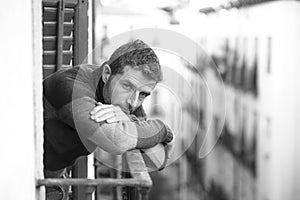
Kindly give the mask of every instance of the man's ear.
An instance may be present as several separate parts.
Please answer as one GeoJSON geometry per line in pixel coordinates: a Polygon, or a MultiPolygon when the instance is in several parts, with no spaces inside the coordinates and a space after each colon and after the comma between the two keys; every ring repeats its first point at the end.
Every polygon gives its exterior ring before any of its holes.
{"type": "Polygon", "coordinates": [[[111,69],[109,65],[107,64],[106,63],[103,67],[102,76],[102,81],[105,83],[108,81],[111,75],[111,69]]]}

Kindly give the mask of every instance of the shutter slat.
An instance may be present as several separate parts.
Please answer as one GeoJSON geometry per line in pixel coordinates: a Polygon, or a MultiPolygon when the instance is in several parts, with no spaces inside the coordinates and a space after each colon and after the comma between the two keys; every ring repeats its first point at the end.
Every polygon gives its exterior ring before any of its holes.
{"type": "MultiPolygon", "coordinates": [[[[43,37],[43,49],[46,50],[56,50],[57,42],[57,37],[55,36],[47,36],[43,37]]],[[[71,46],[73,43],[73,37],[69,36],[64,36],[63,39],[63,50],[71,50],[71,46]]]]}
{"type": "MultiPolygon", "coordinates": [[[[44,50],[43,55],[47,56],[51,56],[56,55],[56,51],[49,50],[51,51],[45,51],[44,50]]],[[[63,56],[68,56],[73,55],[73,51],[65,51],[67,50],[63,51],[63,56]]]]}
{"type": "MultiPolygon", "coordinates": [[[[44,7],[43,18],[44,21],[57,21],[57,8],[55,7],[44,7]]],[[[65,8],[64,21],[67,22],[71,22],[73,20],[74,14],[75,12],[73,8],[65,8]]]]}
{"type": "MultiPolygon", "coordinates": [[[[46,65],[51,65],[55,64],[56,66],[56,51],[44,51],[43,54],[43,64],[46,65]]],[[[71,61],[73,57],[73,51],[63,51],[63,65],[70,65],[71,61]]]]}
{"type": "MultiPolygon", "coordinates": [[[[45,21],[44,24],[46,26],[56,26],[57,24],[57,22],[55,21],[45,21]]],[[[73,22],[64,22],[64,26],[73,26],[73,22]]]]}
{"type": "MultiPolygon", "coordinates": [[[[57,6],[57,5],[60,0],[50,0],[52,1],[47,0],[43,0],[43,2],[42,0],[43,6],[57,6]]],[[[79,0],[65,0],[65,6],[69,8],[72,8],[76,6],[77,5],[77,1],[79,0]]]]}
{"type": "MultiPolygon", "coordinates": [[[[55,12],[56,13],[57,12],[57,8],[55,7],[44,7],[44,11],[47,12],[55,12]]],[[[65,8],[65,14],[70,13],[74,14],[74,8],[65,8]]]]}
{"type": "MultiPolygon", "coordinates": [[[[55,65],[43,65],[43,69],[50,70],[55,70],[55,65]]],[[[68,65],[62,65],[62,68],[60,69],[69,69],[73,67],[69,65],[68,65]]]]}
{"type": "MultiPolygon", "coordinates": [[[[57,37],[55,36],[45,36],[44,35],[43,40],[48,42],[49,40],[49,42],[52,41],[56,41],[57,37]]],[[[73,41],[73,37],[71,36],[64,36],[63,38],[64,42],[67,41],[73,41]]]]}
{"type": "MultiPolygon", "coordinates": [[[[50,22],[44,22],[43,33],[44,36],[56,36],[57,32],[57,22],[52,21],[50,22]]],[[[70,36],[72,32],[74,29],[74,23],[72,22],[64,22],[64,36],[70,36]]]]}
{"type": "MultiPolygon", "coordinates": [[[[43,55],[43,64],[48,65],[52,65],[50,64],[56,63],[56,55],[43,55]]],[[[71,61],[73,57],[73,55],[66,55],[68,56],[64,56],[63,59],[63,65],[70,65],[71,61]]]]}

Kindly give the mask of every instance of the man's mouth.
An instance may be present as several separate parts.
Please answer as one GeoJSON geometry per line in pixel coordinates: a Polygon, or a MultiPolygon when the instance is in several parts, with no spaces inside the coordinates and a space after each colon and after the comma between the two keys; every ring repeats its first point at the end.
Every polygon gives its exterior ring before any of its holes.
{"type": "Polygon", "coordinates": [[[129,106],[125,108],[126,107],[120,106],[120,107],[123,112],[128,115],[132,114],[135,110],[132,106],[129,105],[129,106]]]}
{"type": "Polygon", "coordinates": [[[129,106],[128,110],[131,115],[134,111],[133,107],[129,105],[129,106]]]}
{"type": "Polygon", "coordinates": [[[132,112],[127,108],[121,107],[120,107],[123,112],[128,115],[132,112]]]}

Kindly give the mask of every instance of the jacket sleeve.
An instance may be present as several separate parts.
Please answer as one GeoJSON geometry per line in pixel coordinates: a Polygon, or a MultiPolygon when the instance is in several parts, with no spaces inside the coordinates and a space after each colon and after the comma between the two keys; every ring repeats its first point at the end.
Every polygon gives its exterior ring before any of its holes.
{"type": "Polygon", "coordinates": [[[60,108],[57,112],[59,119],[76,129],[80,137],[85,140],[89,140],[104,150],[114,154],[121,154],[131,149],[138,148],[140,149],[153,147],[153,146],[164,141],[167,135],[167,130],[165,124],[159,120],[142,120],[122,121],[115,123],[98,123],[91,119],[90,118],[90,111],[96,106],[96,101],[90,97],[84,96],[85,97],[78,98],[60,108]]]}

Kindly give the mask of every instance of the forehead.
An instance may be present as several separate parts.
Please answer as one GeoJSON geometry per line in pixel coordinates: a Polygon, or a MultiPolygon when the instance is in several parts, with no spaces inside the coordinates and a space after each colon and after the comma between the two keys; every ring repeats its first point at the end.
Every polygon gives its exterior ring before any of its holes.
{"type": "Polygon", "coordinates": [[[132,67],[127,65],[127,66],[124,67],[123,74],[119,74],[118,76],[119,81],[122,83],[126,82],[132,84],[135,88],[136,89],[142,90],[150,92],[153,90],[156,85],[156,81],[153,79],[144,74],[143,73],[141,70],[132,68],[132,67]]]}

